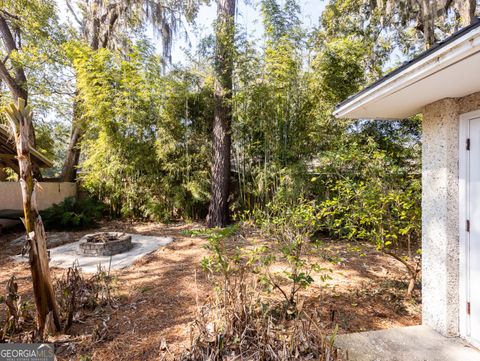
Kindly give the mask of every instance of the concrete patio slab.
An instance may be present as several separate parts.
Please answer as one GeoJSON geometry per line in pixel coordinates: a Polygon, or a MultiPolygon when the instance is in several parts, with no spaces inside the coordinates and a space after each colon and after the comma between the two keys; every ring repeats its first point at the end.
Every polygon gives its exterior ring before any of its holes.
{"type": "MultiPolygon", "coordinates": [[[[133,248],[129,251],[111,256],[85,256],[78,254],[79,241],[67,244],[57,247],[49,249],[51,258],[50,265],[52,267],[66,268],[71,267],[73,263],[77,260],[82,271],[88,273],[95,273],[99,264],[108,269],[116,270],[125,268],[131,265],[137,260],[146,255],[155,251],[161,247],[173,242],[173,238],[169,237],[161,237],[147,236],[135,234],[131,234],[132,240],[133,248]]],[[[27,261],[27,258],[19,255],[12,257],[17,261],[27,261]]]]}
{"type": "MultiPolygon", "coordinates": [[[[48,249],[52,248],[68,243],[72,242],[76,240],[75,235],[69,232],[47,232],[47,247],[48,249]]],[[[23,235],[11,241],[10,244],[12,246],[23,246],[26,242],[26,237],[27,236],[23,235]]]]}
{"type": "Polygon", "coordinates": [[[413,326],[411,327],[397,328],[393,329],[338,335],[335,340],[335,346],[348,354],[348,361],[480,361],[480,352],[475,348],[469,345],[464,341],[458,338],[448,338],[444,337],[427,326],[413,326]]]}

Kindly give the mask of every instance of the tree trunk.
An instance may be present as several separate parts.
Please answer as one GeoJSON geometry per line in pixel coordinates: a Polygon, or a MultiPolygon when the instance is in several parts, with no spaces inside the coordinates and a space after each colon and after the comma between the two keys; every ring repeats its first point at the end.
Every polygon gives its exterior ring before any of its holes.
{"type": "Polygon", "coordinates": [[[62,171],[61,178],[63,182],[75,182],[77,174],[77,169],[79,162],[81,148],[79,142],[82,134],[82,130],[79,126],[74,124],[72,130],[70,142],[67,151],[65,160],[62,171]]]}
{"type": "MultiPolygon", "coordinates": [[[[84,125],[82,121],[79,106],[79,101],[78,97],[79,91],[77,84],[73,106],[73,111],[72,128],[70,141],[67,149],[66,156],[62,170],[61,179],[65,182],[75,182],[77,175],[77,168],[79,163],[81,151],[81,146],[80,142],[84,132],[84,125]]],[[[97,10],[101,8],[101,0],[95,0],[92,4],[92,18],[89,30],[83,33],[84,39],[89,43],[92,50],[98,50],[100,46],[100,31],[101,21],[97,10]]],[[[108,36],[103,41],[101,45],[105,47],[108,45],[108,36]]],[[[111,26],[117,21],[118,17],[115,17],[111,26]]]]}
{"type": "Polygon", "coordinates": [[[38,338],[43,338],[48,315],[53,316],[54,323],[57,331],[60,331],[60,323],[57,306],[49,269],[46,241],[46,236],[41,218],[38,213],[35,188],[35,183],[30,155],[30,145],[29,134],[31,127],[32,114],[29,107],[25,107],[25,101],[19,99],[18,104],[18,108],[12,104],[6,110],[11,130],[15,137],[20,173],[20,182],[22,193],[24,213],[24,223],[30,247],[29,258],[31,270],[34,296],[36,305],[37,314],[38,338]]]}
{"type": "Polygon", "coordinates": [[[422,12],[423,31],[424,37],[424,42],[426,49],[430,48],[434,45],[436,40],[435,37],[435,12],[432,7],[432,3],[428,0],[422,0],[422,6],[421,4],[422,12]]]}
{"type": "Polygon", "coordinates": [[[6,181],[7,177],[7,173],[6,173],[5,169],[0,167],[0,181],[6,181]]]}
{"type": "Polygon", "coordinates": [[[62,170],[61,179],[65,182],[75,182],[77,174],[77,169],[79,162],[81,150],[80,143],[81,138],[83,134],[83,125],[81,122],[78,106],[78,100],[75,98],[73,106],[73,115],[71,136],[69,145],[67,149],[66,156],[62,170]]]}
{"type": "Polygon", "coordinates": [[[407,289],[406,298],[410,298],[411,297],[415,286],[416,280],[417,275],[415,274],[410,274],[408,287],[407,289]]]}
{"type": "Polygon", "coordinates": [[[217,7],[215,71],[216,76],[214,93],[215,103],[213,129],[213,155],[211,197],[207,221],[209,227],[223,227],[227,224],[229,219],[228,204],[230,180],[231,152],[232,90],[233,63],[234,51],[235,15],[235,0],[217,0],[217,7]]]}
{"type": "Polygon", "coordinates": [[[408,286],[406,294],[406,298],[410,298],[414,289],[416,281],[420,272],[420,263],[414,261],[411,256],[409,257],[412,264],[411,264],[401,257],[390,251],[383,250],[384,253],[391,256],[404,265],[407,271],[408,277],[408,286]]]}
{"type": "MultiPolygon", "coordinates": [[[[8,71],[5,61],[0,60],[0,78],[7,86],[11,94],[12,99],[16,105],[21,98],[27,105],[28,99],[28,86],[26,75],[23,66],[16,63],[12,64],[12,69],[8,71]]],[[[7,20],[0,14],[0,36],[9,57],[12,53],[18,52],[20,47],[16,42],[7,20]]],[[[36,147],[35,133],[33,123],[29,122],[29,142],[32,147],[36,147]]],[[[43,179],[39,168],[36,164],[32,164],[33,172],[36,179],[40,181],[43,179]]]]}
{"type": "Polygon", "coordinates": [[[476,0],[460,0],[459,2],[458,9],[460,17],[460,22],[462,26],[468,26],[478,20],[475,16],[476,8],[476,0]]]}
{"type": "MultiPolygon", "coordinates": [[[[27,79],[23,67],[17,63],[12,64],[13,70],[12,68],[13,76],[7,68],[5,61],[1,61],[0,68],[0,75],[2,79],[7,85],[15,102],[18,102],[19,98],[27,102],[27,98],[28,94],[27,89],[27,79]]],[[[3,43],[9,57],[13,53],[18,52],[19,49],[9,25],[6,19],[0,14],[0,34],[3,43]]]]}

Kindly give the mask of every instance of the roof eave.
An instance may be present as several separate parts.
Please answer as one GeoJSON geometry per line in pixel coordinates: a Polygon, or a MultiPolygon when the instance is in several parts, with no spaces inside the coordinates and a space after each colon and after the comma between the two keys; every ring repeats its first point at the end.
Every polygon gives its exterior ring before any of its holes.
{"type": "MultiPolygon", "coordinates": [[[[378,116],[374,114],[367,116],[355,116],[355,113],[359,113],[365,106],[397,92],[423,79],[480,51],[480,23],[476,23],[455,35],[444,43],[429,51],[403,66],[395,70],[353,96],[340,103],[334,111],[333,115],[338,118],[350,118],[387,119],[386,117],[378,116]]],[[[402,119],[415,114],[405,114],[404,116],[389,119],[402,119]]],[[[422,110],[418,108],[418,113],[422,110]]]]}

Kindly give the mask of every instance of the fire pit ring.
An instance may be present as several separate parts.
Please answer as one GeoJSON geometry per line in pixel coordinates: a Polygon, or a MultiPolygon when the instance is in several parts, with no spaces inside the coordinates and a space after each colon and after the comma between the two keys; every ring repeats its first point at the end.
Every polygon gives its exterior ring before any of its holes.
{"type": "Polygon", "coordinates": [[[121,232],[97,232],[99,233],[88,234],[80,239],[79,248],[79,253],[83,255],[92,256],[110,256],[128,251],[133,247],[131,240],[131,236],[121,232]]]}

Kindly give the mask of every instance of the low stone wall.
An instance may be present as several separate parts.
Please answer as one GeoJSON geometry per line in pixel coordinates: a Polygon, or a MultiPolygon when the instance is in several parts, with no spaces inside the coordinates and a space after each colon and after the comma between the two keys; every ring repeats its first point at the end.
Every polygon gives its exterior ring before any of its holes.
{"type": "MultiPolygon", "coordinates": [[[[40,182],[39,184],[40,188],[37,189],[37,200],[40,211],[50,207],[54,204],[62,202],[66,198],[76,196],[76,184],[68,182],[40,182]]],[[[23,210],[22,201],[22,196],[19,182],[0,182],[0,210],[23,210]]]]}
{"type": "Polygon", "coordinates": [[[91,256],[112,256],[121,253],[126,252],[132,249],[133,245],[131,241],[131,235],[127,235],[123,233],[119,232],[108,232],[104,233],[89,234],[85,236],[80,239],[79,248],[79,253],[84,255],[91,256]],[[113,238],[107,241],[103,242],[100,241],[94,242],[95,236],[108,235],[113,238]]]}

